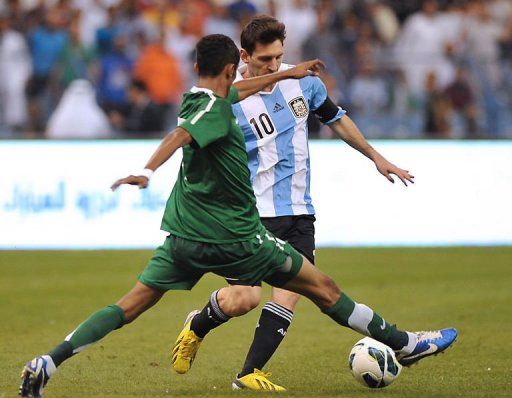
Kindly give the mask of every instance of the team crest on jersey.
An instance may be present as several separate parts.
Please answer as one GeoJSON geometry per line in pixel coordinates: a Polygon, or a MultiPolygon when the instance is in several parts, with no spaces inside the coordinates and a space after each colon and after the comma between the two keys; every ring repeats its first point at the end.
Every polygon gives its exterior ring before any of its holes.
{"type": "Polygon", "coordinates": [[[308,114],[308,109],[306,103],[306,102],[303,96],[300,96],[295,98],[288,102],[288,104],[292,111],[296,118],[303,118],[307,116],[308,114]]]}

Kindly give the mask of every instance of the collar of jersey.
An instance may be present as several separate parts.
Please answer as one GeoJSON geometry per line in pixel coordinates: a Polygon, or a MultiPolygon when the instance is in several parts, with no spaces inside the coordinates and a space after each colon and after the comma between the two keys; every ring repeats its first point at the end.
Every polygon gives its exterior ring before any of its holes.
{"type": "Polygon", "coordinates": [[[204,92],[210,95],[215,95],[215,93],[211,90],[206,88],[194,86],[190,89],[190,92],[195,93],[200,92],[204,92]]]}

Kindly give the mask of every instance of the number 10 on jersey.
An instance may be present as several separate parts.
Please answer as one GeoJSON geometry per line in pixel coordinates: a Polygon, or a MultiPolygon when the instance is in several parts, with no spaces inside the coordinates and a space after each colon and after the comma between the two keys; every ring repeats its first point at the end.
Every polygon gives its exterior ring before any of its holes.
{"type": "Polygon", "coordinates": [[[260,140],[266,136],[273,134],[275,131],[275,127],[272,122],[268,114],[266,113],[261,113],[256,121],[256,118],[252,118],[248,121],[253,127],[253,129],[260,140]]]}

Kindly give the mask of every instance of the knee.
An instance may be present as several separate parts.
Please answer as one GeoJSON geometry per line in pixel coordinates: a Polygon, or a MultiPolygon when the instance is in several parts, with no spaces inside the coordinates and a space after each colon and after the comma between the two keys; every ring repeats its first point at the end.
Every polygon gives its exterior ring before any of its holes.
{"type": "Polygon", "coordinates": [[[252,290],[252,288],[237,288],[231,290],[229,295],[226,300],[222,303],[220,303],[222,309],[225,314],[232,317],[239,316],[246,314],[259,305],[260,299],[260,293],[252,290]]]}

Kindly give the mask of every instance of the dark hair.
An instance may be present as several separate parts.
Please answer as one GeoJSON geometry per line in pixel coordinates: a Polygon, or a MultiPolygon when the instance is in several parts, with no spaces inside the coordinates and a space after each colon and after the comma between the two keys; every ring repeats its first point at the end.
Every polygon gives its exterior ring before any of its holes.
{"type": "Polygon", "coordinates": [[[130,88],[135,89],[142,92],[147,92],[147,87],[144,81],[137,79],[135,79],[131,81],[130,88]]]}
{"type": "Polygon", "coordinates": [[[220,34],[210,34],[200,39],[196,46],[196,60],[198,67],[198,72],[199,76],[216,76],[220,74],[225,66],[229,64],[234,64],[237,68],[240,58],[240,54],[238,49],[232,39],[227,36],[220,34]]]}
{"type": "Polygon", "coordinates": [[[286,36],[285,25],[273,17],[266,15],[258,15],[252,19],[243,29],[241,35],[241,47],[247,51],[250,55],[254,50],[257,43],[266,44],[270,44],[279,39],[283,44],[286,36]]]}

